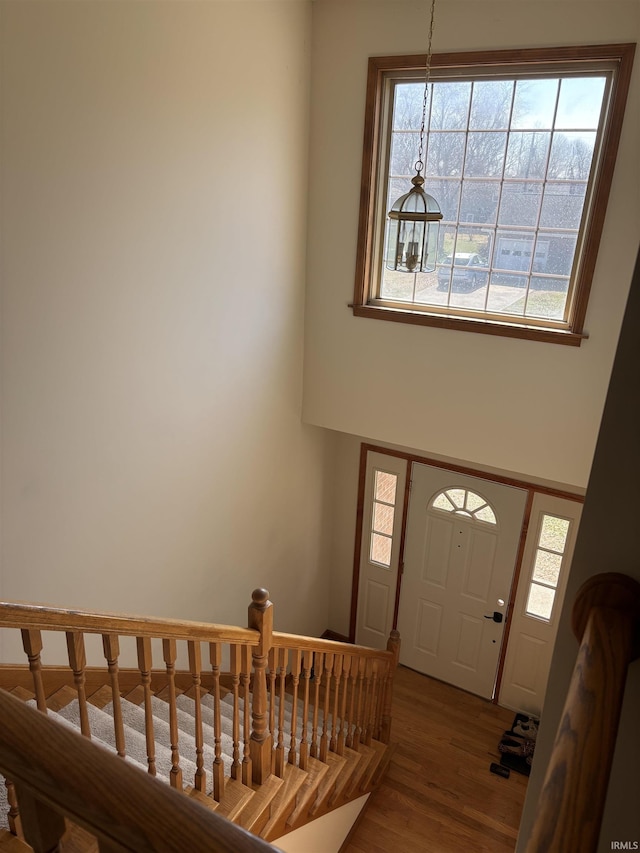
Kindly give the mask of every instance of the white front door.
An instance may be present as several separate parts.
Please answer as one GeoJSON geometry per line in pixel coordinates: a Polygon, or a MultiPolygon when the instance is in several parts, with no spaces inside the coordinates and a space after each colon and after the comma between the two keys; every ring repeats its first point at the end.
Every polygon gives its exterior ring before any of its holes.
{"type": "Polygon", "coordinates": [[[499,700],[501,705],[539,717],[542,711],[551,660],[582,508],[581,502],[537,493],[533,502],[519,582],[515,600],[499,700]]]}
{"type": "Polygon", "coordinates": [[[400,663],[486,698],[493,696],[507,608],[518,549],[527,494],[524,490],[414,462],[407,527],[398,627],[402,639],[400,663]]]}

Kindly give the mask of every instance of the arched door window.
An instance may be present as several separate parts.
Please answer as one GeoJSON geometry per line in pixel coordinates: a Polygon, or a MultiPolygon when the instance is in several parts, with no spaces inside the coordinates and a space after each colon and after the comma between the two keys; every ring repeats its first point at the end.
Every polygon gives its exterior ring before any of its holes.
{"type": "Polygon", "coordinates": [[[431,506],[435,509],[441,510],[463,516],[473,520],[493,525],[497,524],[495,512],[486,500],[476,493],[467,489],[454,487],[442,491],[433,499],[431,506]]]}

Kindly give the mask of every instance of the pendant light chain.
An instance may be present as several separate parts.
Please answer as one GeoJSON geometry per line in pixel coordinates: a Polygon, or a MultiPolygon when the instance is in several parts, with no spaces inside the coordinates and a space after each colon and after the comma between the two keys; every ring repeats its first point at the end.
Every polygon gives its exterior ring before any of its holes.
{"type": "Polygon", "coordinates": [[[435,4],[436,0],[432,0],[431,5],[427,52],[425,70],[425,83],[422,110],[422,118],[419,139],[418,159],[415,165],[416,170],[419,174],[423,169],[425,165],[423,160],[426,117],[427,104],[428,98],[428,86],[430,78],[432,51],[432,44],[434,25],[435,4]]]}
{"type": "Polygon", "coordinates": [[[436,199],[423,189],[425,181],[422,172],[425,168],[424,157],[427,120],[427,108],[432,56],[432,43],[436,0],[431,0],[429,33],[425,68],[424,91],[422,106],[422,119],[419,136],[418,159],[415,164],[416,174],[411,180],[411,190],[396,199],[388,213],[384,249],[386,269],[402,273],[416,274],[433,272],[436,267],[439,243],[438,238],[440,221],[443,215],[436,199]]]}

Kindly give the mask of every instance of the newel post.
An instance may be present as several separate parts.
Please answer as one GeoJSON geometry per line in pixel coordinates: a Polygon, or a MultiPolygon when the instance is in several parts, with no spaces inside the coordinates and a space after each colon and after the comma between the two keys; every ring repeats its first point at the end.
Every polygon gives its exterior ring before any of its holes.
{"type": "Polygon", "coordinates": [[[583,853],[596,853],[622,707],[629,663],[640,656],[640,585],[634,578],[618,573],[604,573],[589,578],[578,591],[572,613],[572,626],[575,635],[581,643],[536,811],[536,816],[525,853],[562,853],[569,850],[579,850],[583,853]]]}
{"type": "Polygon", "coordinates": [[[248,628],[260,631],[260,641],[256,647],[252,647],[253,670],[252,717],[252,729],[250,743],[250,752],[252,763],[252,778],[254,783],[262,785],[271,774],[272,746],[272,735],[268,728],[267,697],[267,683],[266,672],[272,640],[273,620],[273,606],[269,599],[269,592],[264,589],[255,589],[252,594],[252,601],[248,610],[248,628]]]}
{"type": "Polygon", "coordinates": [[[393,689],[393,682],[399,659],[401,641],[399,632],[395,629],[391,631],[387,644],[387,650],[392,653],[392,657],[387,675],[384,691],[383,709],[381,723],[380,740],[384,743],[388,744],[390,740],[391,718],[391,709],[393,689]]]}

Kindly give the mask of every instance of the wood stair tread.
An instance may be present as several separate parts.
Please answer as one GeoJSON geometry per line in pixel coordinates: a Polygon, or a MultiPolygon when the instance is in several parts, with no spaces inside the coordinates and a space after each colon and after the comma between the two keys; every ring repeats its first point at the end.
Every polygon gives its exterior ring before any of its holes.
{"type": "Polygon", "coordinates": [[[219,805],[213,798],[201,792],[194,788],[188,786],[184,789],[184,793],[211,811],[218,811],[219,805]]]}
{"type": "Polygon", "coordinates": [[[33,853],[32,849],[28,844],[12,834],[6,829],[0,829],[0,850],[4,853],[33,853]]]}
{"type": "Polygon", "coordinates": [[[354,779],[358,777],[363,764],[367,764],[367,758],[364,753],[355,751],[349,748],[345,747],[342,757],[346,760],[346,766],[337,779],[335,789],[329,800],[328,807],[333,808],[340,804],[340,800],[347,794],[354,779]]]}
{"type": "Polygon", "coordinates": [[[260,836],[266,840],[271,841],[283,833],[288,819],[295,808],[298,794],[307,777],[307,772],[287,763],[284,767],[283,784],[273,801],[269,820],[260,833],[260,836]]]}
{"type": "Polygon", "coordinates": [[[374,788],[378,786],[386,774],[392,759],[399,745],[395,742],[393,743],[387,744],[383,755],[370,783],[370,787],[374,788]]]}
{"type": "Polygon", "coordinates": [[[364,744],[360,744],[357,751],[361,758],[359,763],[343,793],[346,799],[350,799],[358,795],[368,776],[373,773],[372,765],[377,765],[379,758],[378,754],[373,746],[369,746],[364,744]]]}
{"type": "Polygon", "coordinates": [[[372,738],[369,748],[373,750],[374,754],[371,758],[365,774],[363,775],[359,790],[361,792],[370,791],[373,786],[373,780],[379,767],[383,760],[387,749],[387,745],[372,738]]]}
{"type": "Polygon", "coordinates": [[[234,779],[226,779],[224,795],[218,806],[217,813],[225,817],[231,821],[236,821],[244,808],[254,795],[254,791],[250,788],[244,785],[241,781],[234,779]]]}
{"type": "Polygon", "coordinates": [[[135,705],[140,705],[144,700],[144,687],[140,684],[135,686],[132,690],[125,694],[123,698],[135,705]]]}
{"type": "Polygon", "coordinates": [[[328,752],[327,757],[326,764],[329,768],[322,781],[319,787],[317,797],[309,810],[309,815],[311,819],[322,815],[326,809],[328,802],[334,791],[336,783],[347,763],[346,759],[334,753],[328,752]]]}
{"type": "MultiPolygon", "coordinates": [[[[168,685],[163,688],[154,694],[157,698],[161,699],[166,702],[169,703],[171,695],[169,685],[168,685]]],[[[176,687],[175,692],[176,696],[180,695],[184,692],[180,688],[176,687]]]]}
{"type": "Polygon", "coordinates": [[[31,691],[24,688],[20,686],[16,686],[9,691],[13,695],[25,702],[30,700],[35,699],[35,694],[31,691]]]}
{"type": "Polygon", "coordinates": [[[113,695],[112,688],[107,685],[103,685],[88,697],[88,701],[93,705],[101,709],[113,701],[113,695]]]}
{"type": "Polygon", "coordinates": [[[302,824],[307,816],[310,808],[317,798],[322,784],[330,769],[329,765],[322,762],[316,759],[309,757],[307,760],[307,777],[299,793],[294,810],[289,817],[286,825],[288,829],[293,829],[302,824]]]}
{"type": "Polygon", "coordinates": [[[46,702],[47,708],[52,711],[56,712],[65,707],[72,701],[77,699],[77,693],[75,689],[69,686],[63,686],[48,697],[47,696],[46,702]]]}
{"type": "Polygon", "coordinates": [[[245,829],[256,834],[260,832],[271,817],[272,804],[281,788],[285,784],[283,780],[272,774],[263,784],[254,787],[254,796],[245,807],[236,822],[245,829]]]}

